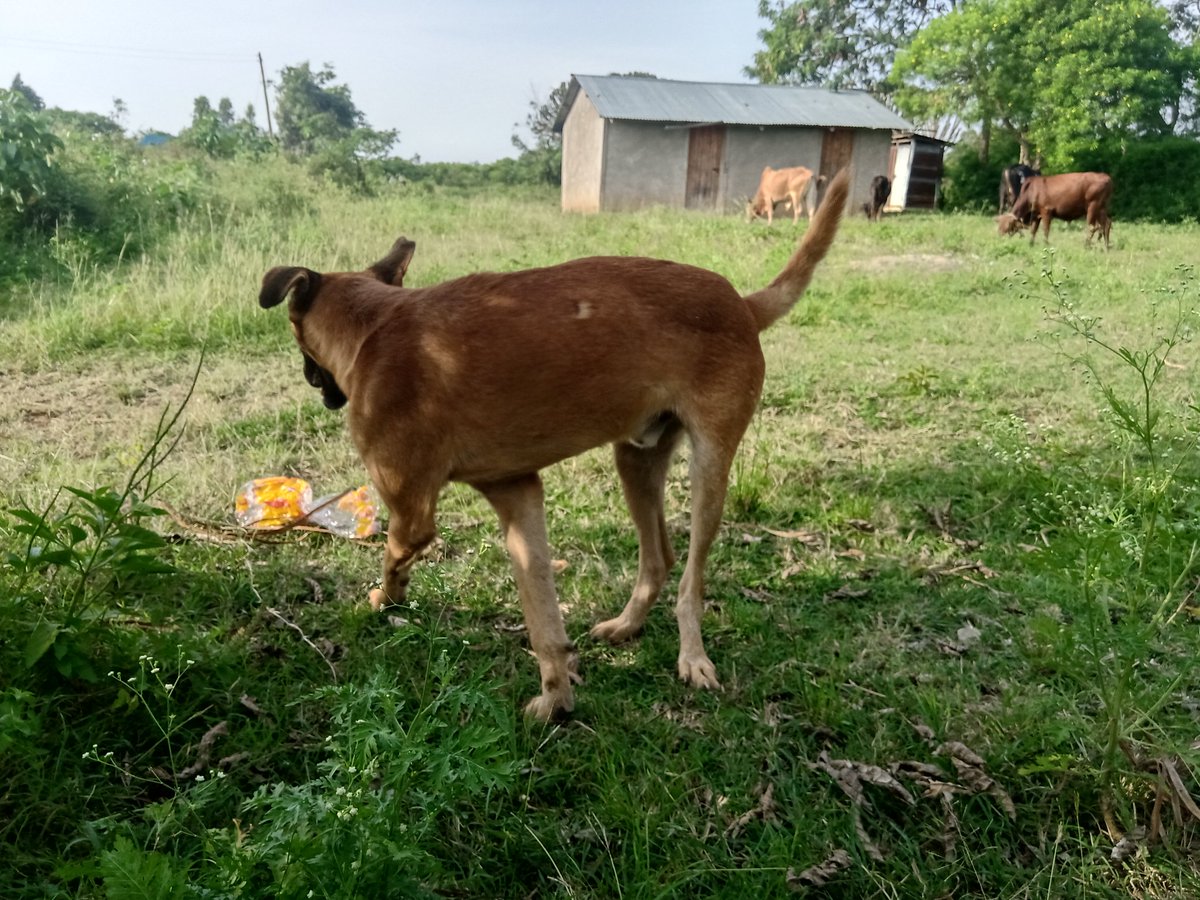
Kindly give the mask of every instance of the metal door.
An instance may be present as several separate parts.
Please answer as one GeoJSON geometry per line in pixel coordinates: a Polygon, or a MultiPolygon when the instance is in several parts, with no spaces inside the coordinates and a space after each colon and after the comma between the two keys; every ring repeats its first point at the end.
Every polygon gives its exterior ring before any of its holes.
{"type": "Polygon", "coordinates": [[[716,209],[718,200],[725,134],[724,125],[694,127],[689,130],[688,158],[685,201],[685,207],[689,209],[716,209]]]}
{"type": "Polygon", "coordinates": [[[823,137],[821,159],[819,175],[825,176],[825,180],[820,183],[817,194],[818,198],[818,206],[823,199],[825,186],[840,170],[850,165],[853,155],[854,129],[832,127],[827,129],[823,137]]]}

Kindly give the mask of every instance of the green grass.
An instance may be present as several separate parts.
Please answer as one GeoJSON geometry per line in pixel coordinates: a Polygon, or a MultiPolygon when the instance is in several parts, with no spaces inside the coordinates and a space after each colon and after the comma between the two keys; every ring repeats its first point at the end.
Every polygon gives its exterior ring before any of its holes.
{"type": "MultiPolygon", "coordinates": [[[[745,292],[768,282],[792,250],[800,229],[668,211],[564,217],[551,195],[409,191],[364,200],[313,194],[304,215],[192,221],[145,259],[15,291],[5,302],[0,504],[69,519],[59,487],[121,485],[151,446],[164,407],[180,405],[204,352],[198,380],[148,501],[179,513],[148,520],[163,543],[146,551],[173,571],[142,571],[138,553],[101,557],[82,606],[98,614],[66,621],[63,567],[29,563],[28,541],[7,521],[0,591],[0,892],[5,896],[364,896],[595,897],[792,896],[787,879],[844,848],[851,860],[824,891],[851,897],[1187,897],[1200,889],[1192,842],[1197,824],[1177,786],[1196,794],[1196,571],[1189,556],[1200,532],[1195,445],[1195,345],[1178,342],[1153,387],[1153,450],[1140,446],[1099,388],[1137,400],[1141,383],[1130,365],[1046,317],[1067,302],[1103,320],[1100,336],[1118,346],[1149,350],[1180,316],[1194,327],[1197,283],[1177,266],[1194,256],[1197,228],[1116,222],[1112,253],[1084,250],[1081,229],[1056,225],[1052,251],[998,236],[987,217],[901,215],[876,226],[851,218],[797,310],[763,336],[769,368],[761,411],[744,440],[709,575],[706,639],[725,689],[698,693],[676,682],[673,581],[639,641],[615,649],[586,639],[587,628],[623,605],[636,570],[636,545],[606,448],[546,472],[548,521],[569,634],[578,637],[584,676],[574,721],[557,728],[522,721],[519,708],[538,688],[505,555],[488,505],[462,486],[444,492],[434,554],[413,572],[412,605],[389,620],[364,607],[383,547],[299,534],[273,544],[226,538],[236,487],[259,474],[302,474],[323,494],[364,480],[343,423],[306,383],[283,313],[257,309],[257,283],[271,265],[361,269],[404,234],[419,244],[408,280],[415,287],[474,271],[544,265],[588,254],[639,253],[713,267],[745,292]],[[913,800],[869,783],[860,809],[821,766],[822,757],[888,768],[905,760],[939,767],[945,798],[900,775],[913,800]],[[949,741],[968,745],[1014,804],[1015,816],[949,758],[949,741]],[[1163,829],[1122,865],[1109,862],[1114,834],[1159,822],[1163,829]],[[26,667],[29,646],[48,622],[70,635],[26,667]]],[[[667,520],[679,552],[687,545],[686,465],[670,475],[667,520]]]]}

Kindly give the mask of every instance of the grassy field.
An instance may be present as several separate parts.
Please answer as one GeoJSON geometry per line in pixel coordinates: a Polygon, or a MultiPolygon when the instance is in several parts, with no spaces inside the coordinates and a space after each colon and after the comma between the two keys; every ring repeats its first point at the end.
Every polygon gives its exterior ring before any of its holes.
{"type": "MultiPolygon", "coordinates": [[[[586,639],[588,627],[623,606],[636,570],[636,543],[606,449],[545,472],[549,526],[568,632],[579,641],[583,676],[574,721],[558,727],[525,722],[518,710],[538,689],[507,561],[490,508],[465,487],[443,493],[436,548],[414,572],[410,606],[375,615],[362,602],[381,564],[382,544],[297,533],[268,542],[232,529],[233,493],[256,475],[302,475],[322,494],[363,482],[343,421],[305,382],[283,311],[257,308],[257,284],[272,265],[362,269],[404,233],[419,245],[407,282],[416,287],[477,270],[509,270],[594,254],[659,255],[714,269],[748,292],[778,272],[803,228],[665,211],[586,217],[562,216],[552,195],[412,192],[365,200],[315,195],[301,214],[269,208],[231,224],[194,221],[150,258],[11,291],[0,300],[0,507],[6,507],[0,594],[0,893],[6,897],[787,897],[1189,897],[1200,891],[1194,841],[1200,820],[1197,542],[1200,538],[1195,272],[1198,227],[1116,222],[1112,252],[1085,250],[1080,228],[1056,225],[1051,249],[997,236],[988,217],[921,215],[849,220],[806,297],[763,338],[769,367],[762,405],[738,456],[723,529],[710,562],[706,639],[724,690],[696,693],[675,680],[674,579],[639,641],[615,649],[586,639]]],[[[686,461],[678,461],[669,482],[668,520],[678,552],[686,547],[686,461]]]]}

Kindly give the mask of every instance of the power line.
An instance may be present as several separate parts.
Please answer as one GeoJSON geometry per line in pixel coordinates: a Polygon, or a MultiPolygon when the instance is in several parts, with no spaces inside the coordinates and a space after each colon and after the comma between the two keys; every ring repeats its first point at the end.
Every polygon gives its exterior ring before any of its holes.
{"type": "Polygon", "coordinates": [[[83,44],[59,41],[5,36],[0,36],[0,46],[5,44],[21,48],[82,55],[109,56],[136,59],[206,62],[222,63],[255,61],[252,53],[243,54],[200,52],[189,49],[179,49],[167,47],[150,48],[125,47],[83,44]]]}

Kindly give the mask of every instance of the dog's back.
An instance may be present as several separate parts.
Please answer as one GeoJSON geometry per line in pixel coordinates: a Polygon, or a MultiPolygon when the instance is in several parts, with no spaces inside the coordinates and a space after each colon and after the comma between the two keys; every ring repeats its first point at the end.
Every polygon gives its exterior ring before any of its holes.
{"type": "Polygon", "coordinates": [[[463,481],[491,480],[545,466],[603,444],[633,439],[664,412],[688,421],[695,396],[715,397],[729,384],[757,391],[764,371],[756,323],[747,304],[727,280],[707,270],[662,260],[597,257],[513,273],[472,275],[425,289],[394,289],[379,296],[379,317],[357,357],[366,363],[347,372],[344,389],[363,400],[351,406],[355,430],[405,429],[404,445],[411,446],[413,430],[450,436],[457,446],[448,456],[446,477],[463,481]]]}

